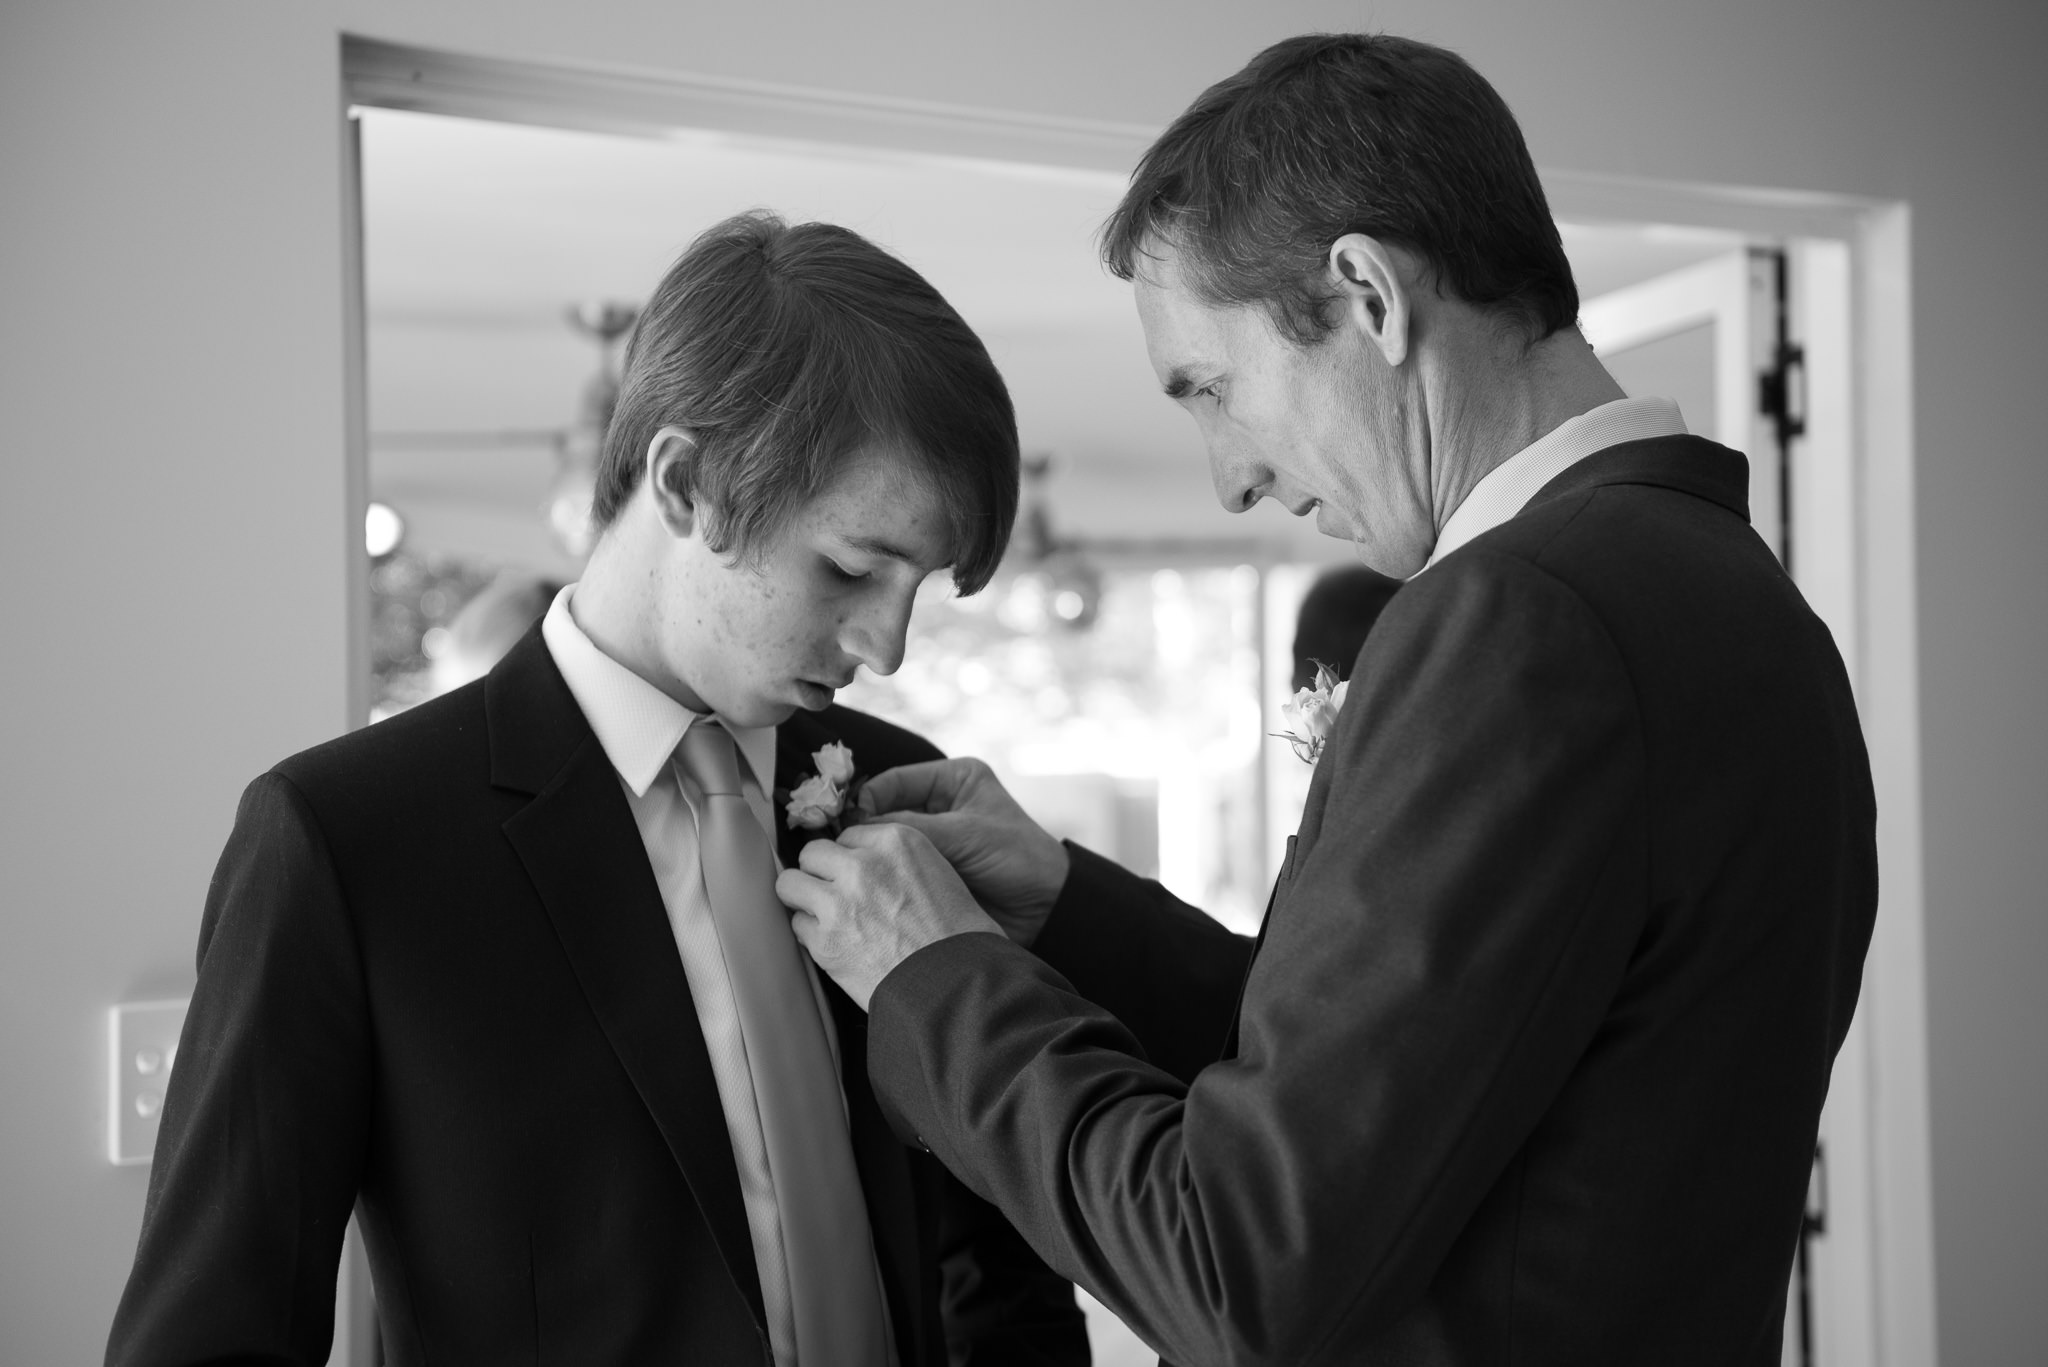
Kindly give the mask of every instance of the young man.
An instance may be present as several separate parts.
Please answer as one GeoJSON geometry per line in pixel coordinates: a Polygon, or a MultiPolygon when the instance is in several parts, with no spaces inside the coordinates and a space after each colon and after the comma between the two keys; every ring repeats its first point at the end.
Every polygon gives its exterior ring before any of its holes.
{"type": "Polygon", "coordinates": [[[417,709],[287,760],[248,789],[207,902],[194,996],[163,1121],[137,1259],[112,1331],[110,1364],[326,1361],[339,1248],[351,1207],[359,1213],[375,1278],[385,1356],[392,1363],[939,1365],[952,1353],[979,1362],[1086,1362],[1086,1337],[1068,1285],[1043,1269],[997,1216],[892,1137],[865,1082],[865,1019],[797,950],[772,882],[810,832],[789,830],[777,791],[799,787],[833,741],[867,774],[936,755],[920,738],[830,702],[859,668],[896,669],[918,583],[948,566],[963,593],[983,587],[1002,555],[1018,497],[1015,422],[1004,385],[972,330],[917,273],[849,231],[750,214],[712,228],[678,260],[644,311],[629,353],[594,504],[601,535],[584,576],[488,677],[417,709]]]}

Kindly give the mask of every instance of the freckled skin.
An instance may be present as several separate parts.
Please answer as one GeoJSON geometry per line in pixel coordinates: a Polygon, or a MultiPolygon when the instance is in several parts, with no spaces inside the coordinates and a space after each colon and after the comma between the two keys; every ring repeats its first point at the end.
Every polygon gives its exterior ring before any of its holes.
{"type": "Polygon", "coordinates": [[[862,457],[796,516],[777,539],[737,563],[696,543],[663,594],[670,618],[662,634],[675,673],[704,704],[740,725],[778,724],[800,706],[820,710],[830,702],[830,689],[850,683],[857,665],[891,675],[901,663],[911,607],[918,585],[948,556],[934,498],[899,457],[862,457]],[[854,549],[850,537],[879,537],[918,556],[917,565],[854,549]],[[802,690],[799,680],[825,686],[802,690]]]}
{"type": "Polygon", "coordinates": [[[706,545],[703,519],[689,501],[668,492],[658,464],[602,539],[570,604],[578,622],[605,651],[694,711],[713,712],[743,727],[777,725],[800,707],[821,711],[861,666],[886,676],[901,664],[912,602],[923,579],[949,565],[953,555],[936,497],[904,455],[869,450],[850,457],[838,477],[774,536],[742,558],[706,545]],[[904,560],[855,543],[860,538],[887,543],[910,557],[904,560]]]}

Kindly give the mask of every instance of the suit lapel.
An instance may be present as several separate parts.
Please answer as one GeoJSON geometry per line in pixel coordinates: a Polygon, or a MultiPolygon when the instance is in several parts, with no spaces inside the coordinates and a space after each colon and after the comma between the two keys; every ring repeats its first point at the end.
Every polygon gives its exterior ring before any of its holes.
{"type": "Polygon", "coordinates": [[[486,686],[495,785],[535,795],[504,827],[549,916],[598,1023],[677,1161],[728,1270],[765,1334],[765,1315],[752,1243],[715,1079],[666,912],[622,786],[535,630],[493,672],[486,686]]]}
{"type": "MultiPolygon", "coordinates": [[[[915,1200],[908,1153],[890,1127],[875,1098],[867,1076],[867,1016],[843,991],[821,974],[821,982],[836,1032],[853,1149],[902,1362],[928,1361],[921,1298],[920,1258],[915,1200]]],[[[778,728],[775,787],[788,791],[815,772],[813,752],[840,736],[829,724],[830,710],[821,716],[798,712],[778,728]]],[[[776,802],[778,851],[785,866],[796,867],[802,846],[822,833],[789,829],[776,802]]]]}
{"type": "Polygon", "coordinates": [[[777,727],[773,806],[778,855],[785,867],[795,868],[803,845],[823,834],[815,831],[790,829],[785,818],[783,797],[815,772],[814,752],[839,737],[812,714],[799,711],[777,727]]]}
{"type": "Polygon", "coordinates": [[[909,1155],[888,1124],[873,1093],[867,1074],[867,1015],[831,981],[822,983],[837,1032],[852,1146],[883,1277],[885,1295],[903,1363],[930,1361],[929,1346],[923,1341],[926,1318],[922,1311],[919,1245],[915,1197],[909,1164],[909,1155]]]}

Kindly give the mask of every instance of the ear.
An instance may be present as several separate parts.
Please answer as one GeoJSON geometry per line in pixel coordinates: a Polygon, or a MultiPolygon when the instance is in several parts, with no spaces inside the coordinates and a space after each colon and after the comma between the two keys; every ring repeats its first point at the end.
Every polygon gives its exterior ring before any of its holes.
{"type": "Polygon", "coordinates": [[[1332,243],[1328,258],[1331,275],[1345,306],[1347,322],[1378,348],[1390,366],[1399,367],[1408,355],[1411,314],[1409,285],[1401,269],[1402,259],[1380,239],[1352,232],[1337,239],[1332,243]]]}
{"type": "Polygon", "coordinates": [[[684,538],[701,529],[702,514],[693,491],[692,469],[695,453],[695,439],[688,429],[676,426],[663,426],[652,438],[647,449],[644,483],[653,506],[665,529],[673,536],[684,538]]]}

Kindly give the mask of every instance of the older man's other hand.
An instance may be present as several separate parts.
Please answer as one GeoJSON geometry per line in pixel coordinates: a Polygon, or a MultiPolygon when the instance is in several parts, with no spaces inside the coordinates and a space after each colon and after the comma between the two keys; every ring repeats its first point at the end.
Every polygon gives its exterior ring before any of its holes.
{"type": "Polygon", "coordinates": [[[922,833],[956,870],[974,896],[1014,942],[1030,947],[1046,922],[1068,875],[1070,860],[1066,848],[1031,819],[1001,785],[984,761],[967,758],[925,762],[888,770],[867,781],[858,800],[863,811],[877,822],[897,823],[922,833]]]}
{"type": "Polygon", "coordinates": [[[882,979],[905,959],[927,945],[963,932],[1003,933],[1002,928],[981,909],[948,862],[924,835],[898,822],[849,827],[836,841],[816,840],[803,847],[798,866],[778,875],[777,894],[791,908],[793,933],[819,966],[864,1010],[882,979]]]}

